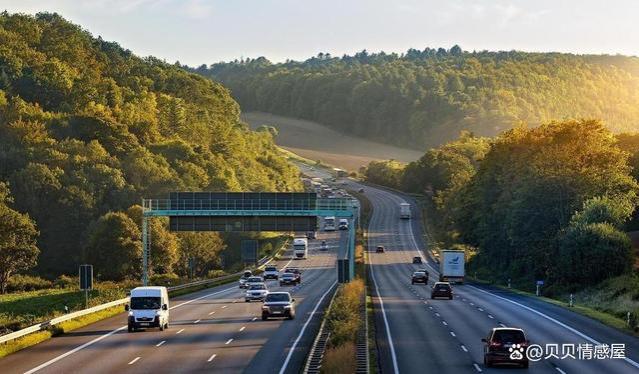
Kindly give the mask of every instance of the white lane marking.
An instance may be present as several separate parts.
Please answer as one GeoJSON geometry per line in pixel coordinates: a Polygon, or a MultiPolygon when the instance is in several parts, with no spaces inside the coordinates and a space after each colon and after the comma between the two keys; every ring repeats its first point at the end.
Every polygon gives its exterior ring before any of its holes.
{"type": "MultiPolygon", "coordinates": [[[[374,268],[373,264],[369,264],[369,266],[375,289],[376,294],[380,304],[383,319],[388,339],[389,346],[393,365],[393,373],[398,374],[399,372],[398,365],[392,337],[387,317],[386,316],[385,310],[382,298],[380,293],[378,287],[374,273],[374,268]]],[[[282,374],[282,372],[279,373],[282,374]]]]}
{"type": "Polygon", "coordinates": [[[246,327],[244,326],[240,328],[239,331],[240,332],[244,331],[246,327]]]}
{"type": "Polygon", "coordinates": [[[438,317],[440,317],[440,314],[436,312],[435,315],[438,317]]]}
{"type": "Polygon", "coordinates": [[[137,356],[139,357],[137,357],[128,363],[128,365],[131,365],[138,361],[141,357],[137,356]]]}
{"type": "Polygon", "coordinates": [[[288,354],[278,374],[283,374],[287,368],[289,362],[294,352],[308,325],[313,317],[316,313],[319,306],[322,302],[328,293],[334,288],[338,281],[335,281],[321,297],[310,314],[308,318],[304,324],[299,334],[291,347],[288,352],[288,354]]]}
{"type": "Polygon", "coordinates": [[[498,324],[502,327],[506,327],[506,325],[502,323],[500,323],[498,324]]]}
{"type": "Polygon", "coordinates": [[[432,310],[434,308],[432,306],[428,306],[430,307],[428,308],[432,310]]]}
{"type": "MultiPolygon", "coordinates": [[[[593,338],[580,331],[565,324],[537,310],[522,304],[498,295],[493,294],[487,291],[483,290],[471,285],[466,285],[469,287],[477,290],[481,292],[492,296],[513,304],[530,311],[562,327],[587,340],[596,345],[601,345],[601,343],[593,338]]],[[[623,360],[635,367],[639,369],[639,363],[638,363],[627,357],[624,357],[623,360]]]]}
{"type": "Polygon", "coordinates": [[[200,322],[202,320],[200,319],[197,320],[192,323],[196,324],[200,322]]]}
{"type": "Polygon", "coordinates": [[[472,302],[470,302],[470,305],[472,306],[476,305],[472,302]]]}
{"type": "Polygon", "coordinates": [[[64,358],[81,350],[118,332],[127,328],[127,326],[125,325],[119,328],[112,331],[88,342],[67,352],[36,367],[24,373],[26,374],[31,374],[48,366],[64,358]]]}
{"type": "Polygon", "coordinates": [[[167,341],[164,340],[162,341],[157,344],[156,343],[156,347],[160,347],[162,345],[167,341]]]}
{"type": "Polygon", "coordinates": [[[238,300],[233,300],[233,303],[236,303],[237,301],[238,300]]]}
{"type": "Polygon", "coordinates": [[[565,374],[567,373],[558,367],[555,367],[557,371],[558,371],[563,374],[565,374]]]}
{"type": "Polygon", "coordinates": [[[480,308],[477,309],[481,312],[484,312],[484,309],[480,308]]]}
{"type": "Polygon", "coordinates": [[[176,332],[176,334],[180,334],[181,333],[186,329],[182,328],[184,329],[180,329],[180,330],[176,332]]]}
{"type": "Polygon", "coordinates": [[[207,361],[207,362],[211,362],[217,355],[218,354],[212,354],[207,361]]]}
{"type": "Polygon", "coordinates": [[[456,334],[452,331],[450,331],[451,336],[456,337],[456,334]]]}
{"type": "Polygon", "coordinates": [[[477,363],[474,363],[473,365],[474,367],[477,371],[478,372],[482,372],[482,370],[477,363]]]}
{"type": "Polygon", "coordinates": [[[227,305],[225,305],[221,307],[222,309],[227,308],[227,305]]]}
{"type": "Polygon", "coordinates": [[[488,314],[488,318],[493,319],[495,318],[491,315],[489,314],[488,314]]]}
{"type": "Polygon", "coordinates": [[[468,352],[468,349],[463,345],[461,345],[461,349],[466,352],[468,352]]]}
{"type": "Polygon", "coordinates": [[[448,325],[446,321],[442,321],[443,325],[447,326],[448,325]]]}
{"type": "Polygon", "coordinates": [[[230,344],[234,339],[232,338],[228,340],[225,344],[226,345],[230,344]]]}
{"type": "Polygon", "coordinates": [[[254,321],[258,320],[257,319],[257,317],[255,317],[251,320],[254,321]]]}
{"type": "Polygon", "coordinates": [[[208,314],[211,315],[215,314],[215,311],[213,311],[208,314]]]}

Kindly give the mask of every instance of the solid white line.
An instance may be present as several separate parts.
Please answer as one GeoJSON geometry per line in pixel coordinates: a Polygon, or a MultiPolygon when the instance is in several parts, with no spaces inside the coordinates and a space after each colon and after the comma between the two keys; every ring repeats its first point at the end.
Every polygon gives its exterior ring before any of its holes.
{"type": "Polygon", "coordinates": [[[322,302],[326,296],[333,288],[337,284],[336,280],[321,297],[310,314],[308,318],[304,324],[299,334],[293,344],[289,350],[288,354],[278,374],[282,374],[284,373],[293,354],[308,325],[313,317],[316,313],[319,306],[322,302]]]}
{"type": "Polygon", "coordinates": [[[555,367],[557,371],[558,371],[563,374],[565,374],[567,373],[558,367],[555,367]]]}
{"type": "Polygon", "coordinates": [[[200,322],[202,320],[200,319],[197,320],[192,323],[196,324],[200,322]]]}
{"type": "MultiPolygon", "coordinates": [[[[601,345],[600,342],[582,332],[571,327],[537,310],[501,296],[499,296],[471,285],[468,285],[468,287],[475,289],[481,292],[513,304],[532,312],[562,327],[587,340],[596,345],[601,345]]],[[[631,359],[625,357],[623,359],[634,367],[639,368],[639,364],[631,359]]]]}
{"type": "Polygon", "coordinates": [[[180,334],[181,333],[186,329],[182,328],[184,329],[180,329],[180,330],[176,332],[176,334],[180,334]]]}
{"type": "Polygon", "coordinates": [[[240,328],[239,331],[240,332],[244,331],[246,327],[244,326],[240,328]]]}
{"type": "Polygon", "coordinates": [[[225,344],[226,345],[230,344],[234,339],[232,338],[228,340],[225,344]]]}
{"type": "Polygon", "coordinates": [[[461,349],[466,352],[468,352],[467,348],[463,345],[461,345],[461,349]]]}
{"type": "Polygon", "coordinates": [[[482,369],[477,365],[479,364],[475,363],[473,365],[478,372],[482,372],[482,369]]]}
{"type": "Polygon", "coordinates": [[[137,356],[139,357],[137,357],[128,363],[128,365],[131,365],[138,361],[141,357],[137,356]]]}
{"type": "Polygon", "coordinates": [[[218,355],[214,354],[206,361],[208,362],[210,362],[218,355]]]}
{"type": "Polygon", "coordinates": [[[160,347],[162,345],[167,341],[164,340],[162,341],[157,344],[156,343],[156,347],[160,347]]]}
{"type": "Polygon", "coordinates": [[[451,336],[456,337],[456,334],[454,332],[450,331],[451,336]]]}

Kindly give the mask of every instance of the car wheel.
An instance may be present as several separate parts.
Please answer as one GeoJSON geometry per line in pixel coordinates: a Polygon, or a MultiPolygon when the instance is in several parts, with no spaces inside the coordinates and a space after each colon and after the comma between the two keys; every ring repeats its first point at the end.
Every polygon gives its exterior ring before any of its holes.
{"type": "Polygon", "coordinates": [[[412,286],[414,284],[416,283],[413,281],[411,281],[412,286]]]}
{"type": "Polygon", "coordinates": [[[129,325],[127,331],[130,333],[134,331],[132,330],[134,330],[132,326],[129,325]]]}
{"type": "Polygon", "coordinates": [[[449,300],[452,300],[454,298],[451,296],[449,296],[449,300]]]}
{"type": "Polygon", "coordinates": [[[284,284],[282,282],[279,283],[279,284],[281,288],[284,284]]]}
{"type": "Polygon", "coordinates": [[[268,316],[264,314],[262,316],[262,320],[265,321],[268,319],[268,316]]]}
{"type": "Polygon", "coordinates": [[[165,329],[169,329],[169,322],[166,322],[165,325],[165,329]]]}
{"type": "Polygon", "coordinates": [[[435,299],[435,297],[431,295],[431,299],[435,299]]]}
{"type": "Polygon", "coordinates": [[[245,302],[250,302],[250,300],[249,299],[245,299],[245,302]]]}
{"type": "Polygon", "coordinates": [[[523,363],[522,364],[522,368],[526,368],[526,370],[529,366],[529,362],[527,361],[523,363]]]}
{"type": "Polygon", "coordinates": [[[160,331],[164,331],[165,327],[164,328],[164,324],[160,323],[159,329],[160,331]]]}

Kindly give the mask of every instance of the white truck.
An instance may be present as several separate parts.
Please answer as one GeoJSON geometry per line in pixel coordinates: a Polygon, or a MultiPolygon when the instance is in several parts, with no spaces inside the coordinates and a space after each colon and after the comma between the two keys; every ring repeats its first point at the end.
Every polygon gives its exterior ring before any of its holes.
{"type": "Polygon", "coordinates": [[[293,245],[294,255],[296,259],[305,259],[307,258],[308,250],[308,242],[306,238],[294,238],[293,245]]]}
{"type": "Polygon", "coordinates": [[[444,250],[441,252],[440,269],[440,281],[444,282],[445,281],[453,283],[463,283],[465,274],[465,255],[464,251],[456,250],[444,250]]]}
{"type": "Polygon", "coordinates": [[[347,219],[341,219],[339,220],[339,224],[338,226],[339,230],[348,230],[349,226],[349,223],[347,219]]]}
{"type": "Polygon", "coordinates": [[[410,204],[406,203],[400,203],[400,219],[410,219],[411,217],[411,213],[410,204]]]}
{"type": "Polygon", "coordinates": [[[169,299],[166,287],[159,287],[137,287],[130,291],[130,303],[125,305],[125,309],[128,313],[128,332],[133,332],[135,329],[157,327],[162,331],[169,327],[169,299]]]}

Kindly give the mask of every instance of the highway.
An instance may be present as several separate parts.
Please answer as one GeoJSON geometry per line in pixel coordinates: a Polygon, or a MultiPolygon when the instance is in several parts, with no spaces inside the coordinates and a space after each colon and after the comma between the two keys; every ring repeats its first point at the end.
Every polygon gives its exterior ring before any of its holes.
{"type": "MultiPolygon", "coordinates": [[[[553,358],[530,363],[528,371],[536,373],[626,373],[639,372],[639,340],[591,319],[536,299],[475,284],[454,285],[455,298],[451,300],[430,300],[430,287],[438,278],[438,265],[422,251],[425,247],[418,208],[409,197],[379,188],[363,186],[373,208],[368,234],[370,269],[375,289],[376,327],[382,373],[432,373],[523,372],[518,368],[488,368],[483,365],[483,344],[480,339],[487,336],[491,328],[503,326],[524,328],[530,342],[542,345],[549,343],[561,344],[600,343],[625,343],[627,360],[619,359],[586,360],[553,358]],[[414,270],[428,267],[430,278],[429,285],[411,285],[410,276],[414,270]],[[399,206],[400,202],[410,202],[413,208],[413,220],[399,220],[399,206]],[[428,263],[420,265],[411,264],[413,256],[422,256],[428,263]],[[385,245],[386,253],[374,253],[376,245],[385,245]]],[[[349,181],[355,189],[362,186],[349,181]]]]}
{"type": "MultiPolygon", "coordinates": [[[[127,333],[126,328],[127,315],[123,313],[49,340],[0,359],[0,373],[149,373],[219,372],[224,373],[254,372],[273,373],[298,373],[301,369],[320,322],[320,316],[330,300],[336,281],[335,261],[340,239],[337,233],[321,233],[317,239],[309,242],[309,258],[305,260],[280,260],[275,265],[280,269],[290,265],[302,268],[302,283],[298,286],[279,286],[278,281],[270,280],[266,282],[270,291],[290,291],[296,301],[296,319],[261,321],[261,302],[245,303],[244,292],[235,282],[171,299],[170,329],[161,332],[157,329],[127,333]],[[319,251],[320,239],[327,239],[329,251],[319,251]]],[[[292,256],[292,249],[284,255],[292,256]]]]}

